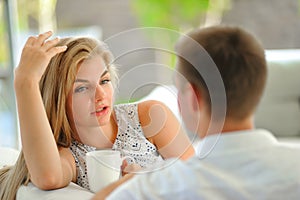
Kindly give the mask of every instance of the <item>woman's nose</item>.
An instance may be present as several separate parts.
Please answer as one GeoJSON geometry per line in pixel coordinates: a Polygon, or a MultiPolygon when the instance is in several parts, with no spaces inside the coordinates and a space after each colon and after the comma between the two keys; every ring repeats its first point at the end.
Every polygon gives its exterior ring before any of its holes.
{"type": "Polygon", "coordinates": [[[99,101],[103,100],[105,98],[106,94],[106,93],[102,86],[101,85],[97,85],[95,91],[95,100],[96,102],[99,101]]]}

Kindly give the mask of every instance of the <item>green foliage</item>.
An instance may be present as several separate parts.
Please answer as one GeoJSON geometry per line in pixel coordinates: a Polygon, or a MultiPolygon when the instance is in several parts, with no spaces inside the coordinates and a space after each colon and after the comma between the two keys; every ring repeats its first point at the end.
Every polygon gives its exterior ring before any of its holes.
{"type": "Polygon", "coordinates": [[[123,99],[118,99],[113,103],[116,105],[120,104],[124,104],[137,102],[141,99],[136,98],[133,98],[129,99],[125,99],[127,100],[123,99]]]}
{"type": "Polygon", "coordinates": [[[4,2],[0,1],[0,42],[1,40],[0,47],[0,69],[7,67],[3,64],[8,60],[8,51],[9,53],[7,46],[8,46],[7,42],[8,40],[7,36],[8,38],[7,26],[4,20],[5,20],[4,11],[3,3],[4,2]]]}
{"type": "Polygon", "coordinates": [[[189,24],[192,26],[199,26],[203,15],[208,8],[209,0],[132,0],[132,7],[135,14],[137,15],[139,22],[142,26],[153,27],[158,27],[167,28],[175,30],[179,30],[181,26],[185,24],[189,24]]]}
{"type": "MultiPolygon", "coordinates": [[[[205,14],[209,7],[210,0],[131,0],[132,4],[131,4],[133,12],[137,17],[139,24],[144,27],[156,27],[169,29],[180,32],[185,31],[192,28],[198,27],[202,24],[205,19],[205,14]]],[[[154,43],[159,43],[171,50],[174,48],[174,44],[178,39],[179,34],[172,33],[172,31],[161,31],[157,30],[157,32],[153,31],[147,31],[146,34],[154,43]]],[[[159,57],[160,61],[170,66],[174,66],[175,60],[175,55],[170,54],[159,57]]]]}

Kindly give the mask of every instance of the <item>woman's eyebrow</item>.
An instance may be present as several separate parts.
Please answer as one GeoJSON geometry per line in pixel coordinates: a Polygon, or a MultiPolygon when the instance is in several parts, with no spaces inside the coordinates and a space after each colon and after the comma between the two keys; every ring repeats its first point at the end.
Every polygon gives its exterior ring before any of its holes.
{"type": "Polygon", "coordinates": [[[75,82],[85,82],[85,83],[90,81],[83,79],[76,79],[75,82]]]}
{"type": "MultiPolygon", "coordinates": [[[[76,79],[75,82],[82,82],[86,83],[90,81],[83,79],[78,78],[80,79],[76,79]]],[[[106,70],[102,73],[101,77],[105,76],[105,75],[110,71],[106,70]]]]}
{"type": "Polygon", "coordinates": [[[105,76],[109,71],[107,69],[102,73],[101,77],[105,76]]]}

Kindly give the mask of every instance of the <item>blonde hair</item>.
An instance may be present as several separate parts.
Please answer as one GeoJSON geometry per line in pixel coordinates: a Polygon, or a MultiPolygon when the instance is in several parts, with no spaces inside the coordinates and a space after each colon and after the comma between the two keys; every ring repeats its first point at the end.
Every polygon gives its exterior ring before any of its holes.
{"type": "MultiPolygon", "coordinates": [[[[116,85],[117,75],[115,66],[112,64],[113,58],[110,52],[105,44],[94,39],[90,38],[65,38],[60,40],[58,46],[63,45],[69,46],[66,51],[53,57],[47,67],[40,81],[40,88],[41,94],[49,122],[51,126],[55,140],[58,146],[63,147],[69,147],[72,139],[72,129],[68,120],[66,107],[67,97],[73,86],[79,66],[81,62],[96,55],[100,55],[104,61],[111,76],[113,85],[116,85]]],[[[14,200],[18,189],[23,184],[27,184],[30,179],[30,175],[26,166],[22,150],[18,159],[14,166],[2,168],[0,171],[0,200],[14,200]]]]}

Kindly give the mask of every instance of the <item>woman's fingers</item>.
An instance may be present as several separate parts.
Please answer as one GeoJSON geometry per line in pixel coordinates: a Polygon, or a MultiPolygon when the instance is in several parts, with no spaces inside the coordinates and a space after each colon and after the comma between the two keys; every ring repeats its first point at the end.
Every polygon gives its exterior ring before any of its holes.
{"type": "Polygon", "coordinates": [[[58,44],[59,40],[60,39],[56,38],[48,40],[47,39],[51,34],[52,36],[52,32],[48,32],[44,34],[41,34],[37,37],[32,36],[28,38],[28,39],[22,51],[21,58],[19,64],[18,71],[22,73],[23,72],[25,72],[26,76],[29,76],[36,77],[38,81],[49,63],[50,59],[57,54],[58,54],[66,50],[68,48],[65,46],[55,46],[58,44]],[[43,40],[43,45],[38,45],[38,44],[37,40],[41,40],[39,42],[43,40]],[[43,38],[42,40],[40,39],[43,38]]]}
{"type": "Polygon", "coordinates": [[[30,36],[27,40],[27,41],[25,45],[29,45],[32,46],[37,38],[38,37],[32,36],[30,36]]]}
{"type": "Polygon", "coordinates": [[[59,40],[59,38],[57,37],[53,39],[49,39],[52,35],[53,34],[52,31],[48,31],[48,32],[43,33],[38,36],[37,38],[33,37],[32,39],[30,36],[30,42],[41,47],[41,50],[45,51],[50,57],[52,57],[59,53],[60,53],[66,50],[68,48],[65,46],[55,46],[58,44],[59,40]]]}
{"type": "Polygon", "coordinates": [[[139,165],[134,163],[135,164],[130,164],[125,167],[122,172],[122,174],[123,176],[129,173],[133,173],[137,172],[143,168],[139,165]]]}
{"type": "Polygon", "coordinates": [[[38,36],[30,36],[27,40],[26,44],[25,45],[29,46],[33,46],[35,45],[39,47],[43,46],[46,40],[50,38],[52,35],[53,34],[52,31],[47,31],[47,32],[39,34],[38,36]]]}
{"type": "Polygon", "coordinates": [[[46,51],[47,51],[52,47],[53,47],[58,44],[59,40],[60,39],[56,37],[56,38],[50,40],[44,41],[44,43],[41,48],[46,51]]]}
{"type": "Polygon", "coordinates": [[[38,35],[37,40],[33,43],[41,46],[42,46],[47,39],[51,37],[53,33],[51,32],[53,31],[48,31],[44,33],[38,35]]]}
{"type": "MultiPolygon", "coordinates": [[[[36,49],[36,48],[41,50],[47,54],[50,58],[61,52],[65,51],[68,48],[65,46],[56,46],[59,42],[59,38],[57,37],[53,39],[49,39],[52,35],[53,34],[52,31],[49,31],[44,33],[37,35],[39,36],[31,36],[28,38],[25,46],[36,49]],[[48,39],[50,40],[47,40],[48,39]]],[[[31,52],[33,51],[31,50],[30,50],[31,52]]]]}
{"type": "Polygon", "coordinates": [[[51,58],[57,54],[63,52],[67,49],[67,46],[55,46],[57,47],[53,47],[48,50],[48,51],[50,58],[51,58]]]}

